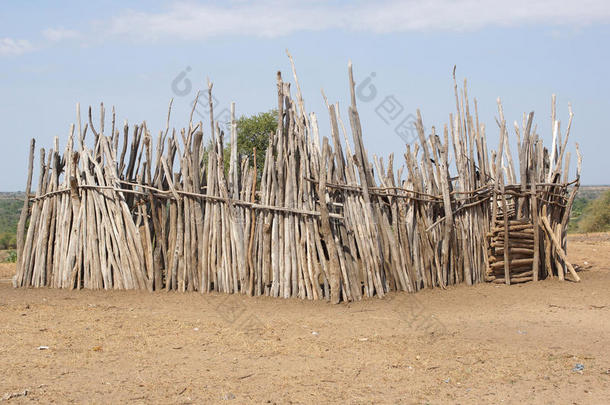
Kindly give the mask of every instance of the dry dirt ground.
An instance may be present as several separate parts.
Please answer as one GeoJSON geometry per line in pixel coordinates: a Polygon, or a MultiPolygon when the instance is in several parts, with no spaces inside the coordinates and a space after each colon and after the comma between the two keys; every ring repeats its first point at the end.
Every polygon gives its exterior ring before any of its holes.
{"type": "MultiPolygon", "coordinates": [[[[45,289],[14,290],[6,281],[0,284],[0,401],[54,403],[326,403],[465,403],[603,404],[610,402],[610,235],[573,236],[568,249],[571,260],[582,267],[582,284],[552,280],[510,287],[487,284],[421,292],[417,294],[392,294],[385,298],[333,306],[326,303],[237,296],[138,292],[68,291],[45,289]]],[[[0,279],[9,277],[13,267],[1,266],[0,279]]]]}

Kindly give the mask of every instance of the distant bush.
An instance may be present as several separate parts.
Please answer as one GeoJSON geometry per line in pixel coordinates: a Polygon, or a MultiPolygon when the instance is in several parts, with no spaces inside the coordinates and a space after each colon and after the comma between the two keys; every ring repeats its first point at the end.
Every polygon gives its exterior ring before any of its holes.
{"type": "Polygon", "coordinates": [[[606,192],[588,204],[584,208],[583,212],[578,221],[577,232],[601,232],[610,231],[610,191],[606,191],[606,192]]]}
{"type": "Polygon", "coordinates": [[[584,197],[578,196],[574,201],[572,207],[570,216],[570,220],[568,224],[568,233],[578,233],[578,228],[579,222],[582,218],[582,215],[585,209],[595,198],[591,199],[584,197]]]}
{"type": "Polygon", "coordinates": [[[0,200],[0,250],[12,249],[16,249],[16,235],[17,225],[23,203],[22,201],[6,199],[7,200],[0,200]]]}
{"type": "Polygon", "coordinates": [[[16,247],[16,237],[15,233],[10,232],[7,232],[0,234],[0,250],[13,249],[17,248],[16,247]]]}
{"type": "Polygon", "coordinates": [[[23,203],[22,201],[14,200],[0,200],[0,233],[11,232],[16,232],[17,225],[23,203]]]}

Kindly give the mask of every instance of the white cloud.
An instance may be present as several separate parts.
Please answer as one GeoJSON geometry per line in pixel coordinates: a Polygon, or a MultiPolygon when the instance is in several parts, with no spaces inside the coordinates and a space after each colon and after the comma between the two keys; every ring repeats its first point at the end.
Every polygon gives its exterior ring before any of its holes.
{"type": "MultiPolygon", "coordinates": [[[[29,40],[23,39],[15,39],[7,37],[3,38],[0,38],[0,56],[15,56],[41,49],[45,45],[42,43],[38,43],[35,47],[29,40]]],[[[80,35],[77,31],[60,28],[50,28],[42,31],[43,37],[48,41],[53,42],[57,42],[69,39],[76,39],[80,37],[80,35]]]]}
{"type": "Polygon", "coordinates": [[[68,39],[74,39],[80,36],[78,32],[73,30],[65,29],[61,27],[59,28],[49,28],[42,31],[43,36],[49,41],[56,42],[68,39]]]}
{"type": "Polygon", "coordinates": [[[577,26],[610,22],[610,8],[605,0],[520,0],[507,1],[475,0],[409,0],[405,1],[385,0],[374,2],[358,1],[341,5],[336,1],[326,2],[318,1],[262,0],[255,2],[233,1],[222,3],[175,2],[163,12],[129,11],[115,17],[103,25],[114,36],[139,40],[154,40],[171,39],[198,40],[215,36],[244,35],[263,37],[277,37],[301,31],[317,31],[333,29],[379,33],[442,30],[474,30],[490,26],[515,26],[540,24],[566,26],[577,26]]]}
{"type": "Polygon", "coordinates": [[[34,47],[28,40],[20,39],[19,40],[11,38],[0,38],[0,56],[20,55],[34,50],[34,47]]]}
{"type": "Polygon", "coordinates": [[[26,39],[0,38],[0,55],[18,55],[67,40],[79,40],[83,46],[91,42],[103,41],[108,39],[141,41],[176,40],[201,40],[221,36],[249,36],[270,38],[292,34],[297,32],[333,30],[374,33],[391,33],[415,31],[473,31],[488,27],[550,26],[554,32],[573,32],[581,27],[597,23],[605,24],[610,23],[610,8],[605,0],[474,0],[380,0],[375,2],[340,0],[260,0],[256,1],[236,0],[199,2],[178,0],[162,11],[153,12],[134,10],[123,11],[108,19],[89,22],[90,30],[81,32],[61,27],[44,29],[41,33],[44,40],[35,46],[26,39]]]}

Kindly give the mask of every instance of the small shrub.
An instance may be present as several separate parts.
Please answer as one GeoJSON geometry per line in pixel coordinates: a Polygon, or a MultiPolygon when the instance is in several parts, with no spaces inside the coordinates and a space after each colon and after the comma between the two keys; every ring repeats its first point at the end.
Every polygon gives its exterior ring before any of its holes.
{"type": "Polygon", "coordinates": [[[8,252],[8,255],[5,260],[8,263],[16,263],[17,259],[17,255],[16,251],[12,250],[8,252]]]}

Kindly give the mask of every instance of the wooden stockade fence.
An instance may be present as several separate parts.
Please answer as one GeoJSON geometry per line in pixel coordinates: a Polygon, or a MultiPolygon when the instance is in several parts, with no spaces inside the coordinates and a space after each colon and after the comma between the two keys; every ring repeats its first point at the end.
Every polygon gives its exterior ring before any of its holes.
{"type": "MultiPolygon", "coordinates": [[[[316,115],[306,113],[293,63],[296,97],[292,95],[290,84],[277,75],[278,129],[270,135],[262,173],[257,173],[256,163],[237,153],[237,130],[233,104],[231,110],[229,170],[225,172],[224,135],[209,103],[209,126],[191,121],[179,133],[167,127],[154,139],[146,124],[117,128],[114,109],[108,129],[102,104],[99,124],[94,125],[91,110],[84,126],[77,107],[77,124],[72,126],[63,153],[56,138],[52,150],[41,149],[37,190],[31,194],[35,147],[32,139],[25,203],[18,229],[18,269],[13,283],[21,287],[166,290],[237,293],[308,299],[357,300],[394,291],[416,292],[420,289],[492,281],[510,283],[556,276],[579,279],[565,258],[567,221],[579,182],[581,159],[579,152],[576,180],[568,182],[570,155],[567,148],[573,112],[563,135],[552,99],[552,146],[547,150],[533,123],[533,113],[525,114],[521,125],[515,123],[518,164],[514,163],[509,144],[509,128],[498,99],[499,150],[488,150],[485,125],[479,123],[476,100],[471,104],[465,86],[459,90],[454,76],[456,111],[442,131],[426,134],[419,110],[416,124],[419,142],[405,147],[404,162],[398,170],[392,154],[386,162],[374,155],[371,161],[364,146],[351,66],[349,72],[351,99],[347,117],[352,143],[337,104],[327,104],[331,136],[320,141],[316,115]],[[91,147],[84,139],[92,134],[91,147]],[[202,141],[209,131],[211,142],[202,141]]],[[[209,101],[213,84],[208,83],[209,101]]]]}

